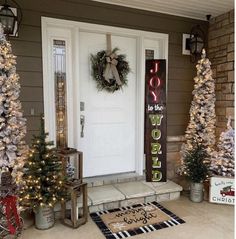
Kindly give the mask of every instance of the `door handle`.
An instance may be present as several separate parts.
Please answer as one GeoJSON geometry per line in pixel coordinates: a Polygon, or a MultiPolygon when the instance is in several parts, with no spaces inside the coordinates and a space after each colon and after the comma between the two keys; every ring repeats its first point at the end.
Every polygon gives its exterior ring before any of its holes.
{"type": "Polygon", "coordinates": [[[80,119],[81,130],[80,135],[82,139],[84,136],[84,129],[85,121],[85,117],[86,116],[82,115],[81,114],[80,119]]]}

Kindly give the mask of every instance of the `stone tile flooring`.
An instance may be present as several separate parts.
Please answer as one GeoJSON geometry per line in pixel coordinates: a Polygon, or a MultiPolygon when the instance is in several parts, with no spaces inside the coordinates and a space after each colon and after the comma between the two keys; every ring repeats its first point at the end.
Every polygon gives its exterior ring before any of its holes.
{"type": "MultiPolygon", "coordinates": [[[[193,203],[186,196],[181,196],[178,200],[168,201],[160,203],[187,222],[184,224],[169,228],[161,229],[161,230],[140,235],[134,237],[130,237],[130,239],[189,239],[234,239],[234,206],[211,204],[205,201],[201,203],[193,203]]],[[[77,229],[71,229],[63,225],[59,222],[51,229],[43,231],[38,230],[32,227],[23,232],[21,239],[62,239],[66,238],[75,239],[105,239],[103,235],[94,223],[89,217],[88,223],[77,229]]]]}
{"type": "Polygon", "coordinates": [[[120,183],[124,182],[139,181],[146,179],[144,175],[141,176],[136,173],[121,173],[119,174],[115,174],[103,176],[99,176],[95,177],[84,178],[84,182],[87,182],[88,187],[102,186],[103,185],[120,183]]]}
{"type": "Polygon", "coordinates": [[[157,194],[161,194],[175,192],[182,191],[182,187],[177,184],[173,182],[168,180],[167,182],[159,182],[161,183],[157,182],[156,183],[154,182],[149,182],[143,181],[142,183],[148,186],[154,190],[157,194]]]}
{"type": "Polygon", "coordinates": [[[90,212],[94,212],[105,209],[110,209],[120,207],[127,206],[138,203],[143,203],[151,200],[160,202],[162,201],[179,198],[182,187],[171,181],[168,181],[164,183],[150,183],[148,184],[143,181],[137,181],[135,182],[125,182],[108,185],[104,185],[95,187],[88,188],[88,197],[91,201],[91,205],[89,207],[90,212]]]}
{"type": "Polygon", "coordinates": [[[114,187],[118,189],[122,194],[124,194],[127,199],[141,197],[153,195],[155,194],[155,191],[153,189],[141,182],[128,182],[126,183],[114,184],[114,187]]]}
{"type": "MultiPolygon", "coordinates": [[[[107,185],[94,186],[88,188],[88,204],[90,212],[95,212],[100,210],[117,208],[118,207],[127,206],[138,203],[142,203],[152,201],[157,201],[159,202],[169,200],[174,200],[179,198],[182,187],[173,182],[169,180],[167,182],[159,183],[146,183],[145,181],[125,182],[118,183],[107,185]]],[[[54,211],[59,215],[60,208],[60,204],[55,204],[54,211]]],[[[77,200],[79,209],[82,205],[81,200],[77,200]]],[[[69,209],[71,204],[70,202],[67,202],[67,209],[69,209]]]]}
{"type": "Polygon", "coordinates": [[[125,199],[125,196],[118,190],[112,185],[105,185],[103,186],[88,188],[88,196],[91,200],[93,205],[115,201],[119,201],[125,199]]]}

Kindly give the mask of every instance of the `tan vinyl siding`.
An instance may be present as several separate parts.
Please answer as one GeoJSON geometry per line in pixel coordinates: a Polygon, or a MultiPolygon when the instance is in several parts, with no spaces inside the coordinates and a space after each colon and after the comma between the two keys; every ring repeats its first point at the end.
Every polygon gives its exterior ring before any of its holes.
{"type": "Polygon", "coordinates": [[[189,60],[189,56],[182,56],[182,33],[189,33],[193,25],[200,24],[206,31],[207,27],[207,23],[202,21],[139,10],[112,5],[104,4],[87,0],[41,0],[37,1],[27,0],[20,0],[23,11],[23,20],[18,39],[11,39],[14,53],[18,56],[17,70],[20,75],[22,88],[21,95],[21,99],[26,118],[28,119],[28,129],[27,142],[30,139],[32,134],[36,133],[39,125],[39,116],[43,109],[43,89],[42,66],[41,26],[41,16],[52,17],[71,20],[129,28],[164,33],[169,33],[169,38],[168,101],[167,107],[168,117],[168,135],[179,135],[184,134],[188,119],[189,105],[191,101],[191,92],[193,88],[193,78],[195,74],[195,66],[189,60]],[[35,115],[31,117],[30,112],[33,107],[35,111],[35,115]]]}

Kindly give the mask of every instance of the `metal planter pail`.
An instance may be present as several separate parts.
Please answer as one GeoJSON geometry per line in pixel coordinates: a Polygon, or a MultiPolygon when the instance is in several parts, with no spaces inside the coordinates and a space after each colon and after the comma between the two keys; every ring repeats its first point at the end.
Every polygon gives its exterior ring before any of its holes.
{"type": "Polygon", "coordinates": [[[42,207],[38,207],[36,212],[35,213],[35,226],[37,229],[44,230],[48,229],[54,226],[55,220],[53,208],[48,206],[44,206],[42,207]]]}
{"type": "Polygon", "coordinates": [[[204,200],[209,201],[209,196],[210,186],[210,182],[211,181],[208,180],[204,181],[203,186],[204,184],[204,200]]]}
{"type": "Polygon", "coordinates": [[[203,183],[191,183],[190,186],[190,200],[194,202],[202,202],[203,200],[203,183]]]}

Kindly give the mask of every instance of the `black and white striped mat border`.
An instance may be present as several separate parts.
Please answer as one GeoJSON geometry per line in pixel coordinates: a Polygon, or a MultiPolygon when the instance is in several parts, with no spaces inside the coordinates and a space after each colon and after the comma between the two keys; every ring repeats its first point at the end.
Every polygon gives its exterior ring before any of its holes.
{"type": "Polygon", "coordinates": [[[131,206],[108,210],[91,213],[90,215],[92,219],[97,225],[107,239],[116,239],[125,238],[133,236],[144,233],[146,233],[169,227],[170,227],[185,223],[186,222],[173,213],[165,208],[163,206],[156,202],[149,202],[151,203],[138,204],[131,206]],[[155,206],[171,217],[170,220],[164,221],[156,224],[148,225],[134,229],[134,230],[123,231],[116,233],[112,233],[102,220],[100,216],[101,215],[118,211],[121,211],[138,207],[142,206],[146,206],[147,205],[151,205],[155,206]]]}

